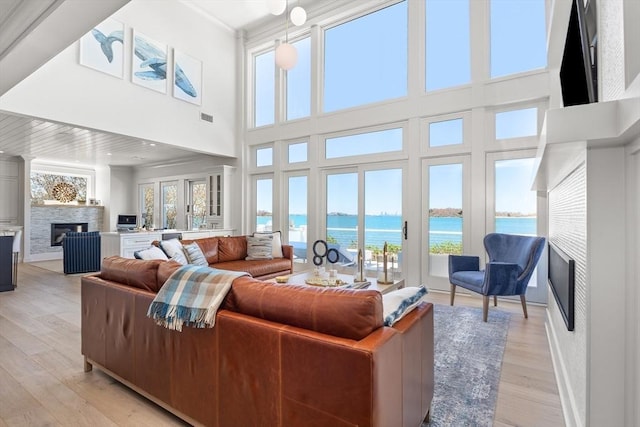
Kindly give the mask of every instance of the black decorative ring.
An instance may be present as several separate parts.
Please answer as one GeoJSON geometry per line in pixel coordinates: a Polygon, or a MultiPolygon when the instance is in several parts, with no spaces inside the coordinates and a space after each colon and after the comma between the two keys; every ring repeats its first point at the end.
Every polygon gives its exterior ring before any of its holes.
{"type": "Polygon", "coordinates": [[[316,255],[313,257],[313,261],[314,265],[318,266],[322,265],[323,259],[323,257],[316,255]]]}
{"type": "Polygon", "coordinates": [[[334,263],[338,262],[339,258],[339,254],[337,250],[338,249],[332,248],[327,250],[327,261],[333,264],[334,263]]]}
{"type": "Polygon", "coordinates": [[[322,258],[326,256],[328,251],[328,247],[326,241],[322,240],[316,240],[313,245],[313,251],[314,255],[322,258]],[[321,254],[318,250],[318,245],[322,246],[324,250],[321,254]]]}

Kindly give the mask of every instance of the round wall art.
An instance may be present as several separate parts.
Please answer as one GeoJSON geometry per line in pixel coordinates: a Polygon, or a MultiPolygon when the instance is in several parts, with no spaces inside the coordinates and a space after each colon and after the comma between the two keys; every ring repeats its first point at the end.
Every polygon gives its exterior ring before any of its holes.
{"type": "Polygon", "coordinates": [[[51,192],[54,199],[60,202],[66,203],[76,199],[77,193],[75,187],[71,184],[62,182],[57,184],[53,188],[51,192]]]}

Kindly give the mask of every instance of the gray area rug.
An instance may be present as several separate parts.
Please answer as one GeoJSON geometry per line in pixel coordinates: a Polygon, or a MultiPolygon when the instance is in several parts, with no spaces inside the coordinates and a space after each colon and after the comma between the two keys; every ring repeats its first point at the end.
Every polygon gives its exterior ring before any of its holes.
{"type": "Polygon", "coordinates": [[[430,423],[424,423],[422,427],[459,426],[491,426],[493,422],[503,355],[509,326],[510,314],[496,309],[490,310],[487,323],[483,322],[481,309],[458,306],[435,305],[434,317],[435,341],[435,384],[430,423]]]}

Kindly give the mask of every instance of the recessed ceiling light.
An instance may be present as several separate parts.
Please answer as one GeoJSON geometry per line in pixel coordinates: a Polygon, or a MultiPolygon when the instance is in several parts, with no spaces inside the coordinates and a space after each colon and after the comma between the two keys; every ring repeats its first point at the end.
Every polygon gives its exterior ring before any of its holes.
{"type": "Polygon", "coordinates": [[[108,154],[107,152],[107,156],[111,156],[113,154],[109,152],[108,154]]]}
{"type": "Polygon", "coordinates": [[[150,146],[154,147],[157,145],[154,143],[150,143],[150,146]]]}
{"type": "Polygon", "coordinates": [[[5,152],[2,150],[0,150],[0,154],[3,154],[5,152]]]}

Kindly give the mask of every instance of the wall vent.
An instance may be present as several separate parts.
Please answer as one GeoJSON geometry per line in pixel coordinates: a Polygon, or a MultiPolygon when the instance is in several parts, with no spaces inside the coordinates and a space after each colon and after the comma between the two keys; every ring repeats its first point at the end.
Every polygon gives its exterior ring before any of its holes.
{"type": "Polygon", "coordinates": [[[212,123],[213,121],[213,116],[208,114],[202,113],[199,115],[201,116],[201,120],[206,121],[212,123]]]}

